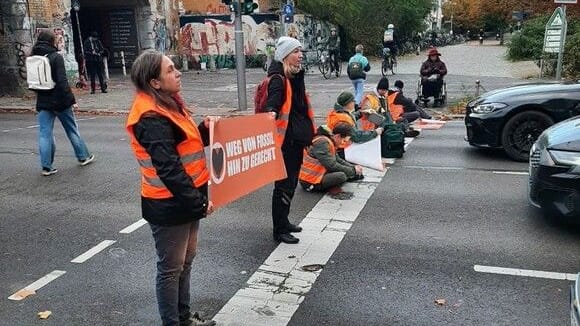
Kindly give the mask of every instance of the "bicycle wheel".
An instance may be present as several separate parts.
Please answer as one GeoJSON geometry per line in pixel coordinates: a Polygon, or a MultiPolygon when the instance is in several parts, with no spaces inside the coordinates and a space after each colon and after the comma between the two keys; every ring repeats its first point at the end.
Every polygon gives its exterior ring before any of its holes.
{"type": "Polygon", "coordinates": [[[397,63],[396,61],[392,61],[391,66],[391,71],[394,76],[396,73],[397,63]]]}
{"type": "Polygon", "coordinates": [[[323,62],[325,63],[321,63],[320,68],[320,70],[322,74],[325,79],[329,79],[331,77],[330,64],[327,62],[323,62]]]}
{"type": "Polygon", "coordinates": [[[383,59],[381,72],[383,77],[386,77],[388,73],[389,67],[388,61],[384,60],[383,59]]]}

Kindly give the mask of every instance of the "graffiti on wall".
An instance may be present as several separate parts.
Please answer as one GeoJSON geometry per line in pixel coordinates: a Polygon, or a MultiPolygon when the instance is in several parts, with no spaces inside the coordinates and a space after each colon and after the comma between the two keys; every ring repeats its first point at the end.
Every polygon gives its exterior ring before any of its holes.
{"type": "MultiPolygon", "coordinates": [[[[211,55],[215,58],[217,68],[235,68],[235,41],[234,26],[232,22],[209,18],[206,18],[203,23],[187,23],[182,26],[180,31],[181,49],[181,54],[189,58],[195,68],[204,62],[208,62],[211,55]]],[[[266,45],[275,43],[280,26],[278,21],[265,21],[258,24],[251,16],[242,16],[244,41],[244,52],[247,57],[266,54],[266,45]]],[[[316,49],[318,43],[326,39],[330,33],[331,25],[317,20],[312,17],[303,15],[295,15],[295,23],[288,25],[288,33],[295,32],[306,50],[316,49]]]]}

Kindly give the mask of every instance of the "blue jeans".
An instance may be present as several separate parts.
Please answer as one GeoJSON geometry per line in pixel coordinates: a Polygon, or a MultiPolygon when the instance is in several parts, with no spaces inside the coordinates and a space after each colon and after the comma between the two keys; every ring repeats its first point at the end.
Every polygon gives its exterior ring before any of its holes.
{"type": "Polygon", "coordinates": [[[361,102],[364,90],[364,84],[365,80],[361,78],[362,79],[358,79],[352,80],[352,82],[355,92],[354,97],[355,95],[355,103],[358,105],[360,105],[360,101],[361,102]]]}
{"type": "Polygon", "coordinates": [[[196,254],[197,241],[197,237],[199,226],[199,221],[173,226],[162,226],[150,224],[158,257],[157,267],[156,288],[156,292],[159,310],[162,322],[164,326],[179,326],[180,321],[185,321],[189,319],[191,315],[190,310],[190,278],[192,262],[196,254]]]}
{"type": "Polygon", "coordinates": [[[86,145],[80,135],[73,111],[72,107],[61,111],[52,111],[42,110],[38,113],[39,133],[39,147],[41,168],[51,169],[53,164],[56,146],[53,133],[54,119],[58,117],[73,147],[76,156],[79,161],[89,158],[89,153],[86,145]]]}

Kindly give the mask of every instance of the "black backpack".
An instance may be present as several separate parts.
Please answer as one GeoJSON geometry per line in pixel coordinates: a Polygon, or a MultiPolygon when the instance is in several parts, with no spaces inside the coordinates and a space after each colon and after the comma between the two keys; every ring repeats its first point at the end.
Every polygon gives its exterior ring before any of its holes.
{"type": "Polygon", "coordinates": [[[385,122],[382,126],[384,130],[381,136],[381,156],[385,158],[401,158],[405,151],[405,138],[404,125],[400,124],[394,123],[389,112],[387,101],[385,100],[386,105],[384,114],[385,118],[385,122]]]}
{"type": "Polygon", "coordinates": [[[364,79],[366,76],[364,69],[361,62],[357,61],[353,61],[348,64],[347,71],[349,78],[352,80],[360,79],[364,79]]]}

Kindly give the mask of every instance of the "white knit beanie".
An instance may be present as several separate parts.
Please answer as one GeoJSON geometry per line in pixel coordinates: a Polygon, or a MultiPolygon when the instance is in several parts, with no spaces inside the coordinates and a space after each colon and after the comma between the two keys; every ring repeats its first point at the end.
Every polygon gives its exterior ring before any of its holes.
{"type": "Polygon", "coordinates": [[[291,37],[283,36],[278,39],[275,52],[274,59],[281,62],[285,58],[297,48],[303,45],[296,39],[291,37]]]}

